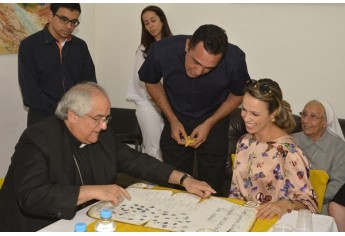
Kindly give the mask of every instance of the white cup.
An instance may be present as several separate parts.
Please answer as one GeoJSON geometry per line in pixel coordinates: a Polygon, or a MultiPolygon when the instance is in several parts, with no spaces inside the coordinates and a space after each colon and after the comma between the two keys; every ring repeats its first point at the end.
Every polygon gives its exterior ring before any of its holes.
{"type": "Polygon", "coordinates": [[[312,212],[308,209],[300,209],[298,212],[298,216],[296,225],[295,230],[297,232],[313,232],[313,231],[312,212]]]}
{"type": "Polygon", "coordinates": [[[288,224],[283,223],[279,223],[274,225],[273,226],[273,230],[271,231],[276,232],[294,232],[294,227],[288,224]]]}

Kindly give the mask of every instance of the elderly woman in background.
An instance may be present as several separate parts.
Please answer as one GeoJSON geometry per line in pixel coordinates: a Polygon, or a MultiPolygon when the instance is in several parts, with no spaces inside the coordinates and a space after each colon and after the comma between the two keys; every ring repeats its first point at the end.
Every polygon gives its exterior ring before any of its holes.
{"type": "Polygon", "coordinates": [[[282,217],[285,213],[304,208],[309,208],[313,213],[318,212],[317,202],[317,198],[308,179],[308,162],[302,151],[294,141],[289,134],[295,126],[295,124],[292,114],[290,104],[283,99],[282,92],[278,84],[270,79],[261,79],[258,81],[253,81],[246,87],[243,99],[242,110],[241,114],[244,120],[247,133],[238,140],[234,166],[232,182],[229,197],[236,198],[248,201],[253,201],[259,204],[257,216],[260,218],[271,218],[275,216],[282,217]]]}
{"type": "Polygon", "coordinates": [[[329,103],[322,101],[312,100],[307,103],[301,113],[301,123],[303,132],[292,134],[293,137],[297,143],[301,148],[306,156],[310,164],[310,168],[315,169],[322,169],[326,171],[330,178],[326,189],[324,201],[321,213],[328,215],[328,205],[338,191],[345,182],[345,141],[338,119],[329,103]]]}

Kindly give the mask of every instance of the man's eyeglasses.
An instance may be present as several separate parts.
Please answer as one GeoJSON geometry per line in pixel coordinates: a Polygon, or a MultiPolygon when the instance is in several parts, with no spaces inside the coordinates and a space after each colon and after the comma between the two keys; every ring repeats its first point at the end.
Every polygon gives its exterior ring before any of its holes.
{"type": "Polygon", "coordinates": [[[247,81],[247,86],[251,86],[256,89],[258,89],[261,94],[262,95],[267,96],[265,95],[272,96],[273,96],[273,93],[268,84],[264,83],[261,83],[253,79],[247,81]]]}
{"type": "Polygon", "coordinates": [[[309,117],[311,121],[315,121],[319,119],[323,119],[325,117],[321,116],[317,116],[316,114],[311,114],[309,115],[305,112],[301,112],[299,113],[302,119],[307,119],[305,118],[309,117]]]}
{"type": "Polygon", "coordinates": [[[91,115],[85,114],[87,116],[95,121],[96,121],[97,125],[99,125],[103,123],[107,124],[108,125],[112,118],[112,116],[110,116],[110,115],[106,117],[102,117],[96,118],[89,116],[91,115]]]}
{"type": "Polygon", "coordinates": [[[69,23],[71,23],[71,26],[76,27],[80,24],[79,20],[78,19],[68,20],[70,19],[64,16],[60,16],[56,14],[54,15],[57,16],[59,19],[60,23],[67,25],[69,23]]]}

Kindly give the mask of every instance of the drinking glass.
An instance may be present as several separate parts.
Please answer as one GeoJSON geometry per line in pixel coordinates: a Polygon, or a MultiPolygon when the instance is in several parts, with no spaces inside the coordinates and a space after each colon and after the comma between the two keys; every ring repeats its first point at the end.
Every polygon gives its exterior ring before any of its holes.
{"type": "Polygon", "coordinates": [[[295,230],[297,232],[313,232],[313,231],[312,212],[308,209],[300,209],[298,212],[298,216],[296,225],[295,230]]]}

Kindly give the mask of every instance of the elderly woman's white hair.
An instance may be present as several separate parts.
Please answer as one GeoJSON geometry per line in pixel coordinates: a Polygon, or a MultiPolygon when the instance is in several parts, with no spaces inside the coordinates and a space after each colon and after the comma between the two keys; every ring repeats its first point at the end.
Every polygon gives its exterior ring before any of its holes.
{"type": "Polygon", "coordinates": [[[326,101],[321,99],[315,100],[319,102],[320,102],[323,106],[325,110],[327,118],[327,130],[334,135],[340,138],[345,142],[345,138],[344,137],[343,132],[340,125],[337,117],[333,109],[330,104],[326,101]]]}

